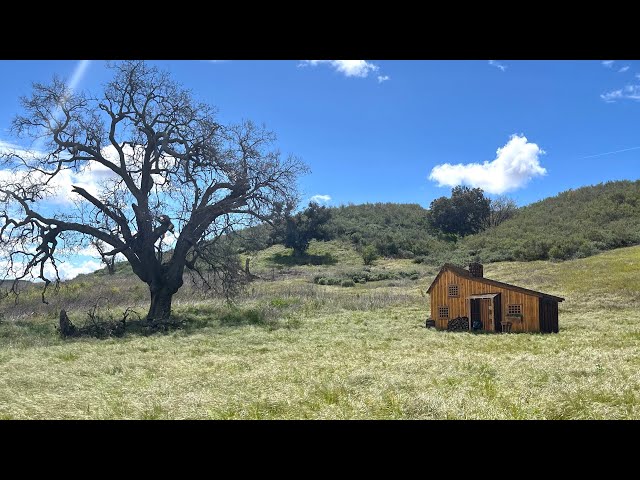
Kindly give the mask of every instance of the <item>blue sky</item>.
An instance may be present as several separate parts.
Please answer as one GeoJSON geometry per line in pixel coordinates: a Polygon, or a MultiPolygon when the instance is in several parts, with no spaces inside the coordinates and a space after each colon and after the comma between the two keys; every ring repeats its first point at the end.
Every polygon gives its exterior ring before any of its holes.
{"type": "MultiPolygon", "coordinates": [[[[505,193],[524,205],[568,189],[610,180],[640,178],[640,61],[486,61],[305,61],[156,61],[198,97],[217,106],[223,123],[251,119],[276,131],[281,152],[297,154],[312,170],[300,183],[304,202],[318,194],[327,205],[370,202],[412,202],[428,207],[433,199],[450,193],[450,185],[463,182],[496,194],[505,193]]],[[[96,92],[111,75],[102,61],[0,61],[0,142],[15,143],[8,130],[12,116],[19,110],[18,97],[29,93],[32,81],[48,81],[54,73],[70,79],[76,72],[77,88],[96,92]]]]}

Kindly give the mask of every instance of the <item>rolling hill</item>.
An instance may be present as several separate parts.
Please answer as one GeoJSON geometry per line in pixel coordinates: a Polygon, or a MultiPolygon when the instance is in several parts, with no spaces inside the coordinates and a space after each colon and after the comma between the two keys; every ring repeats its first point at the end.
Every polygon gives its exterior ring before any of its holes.
{"type": "Polygon", "coordinates": [[[463,239],[457,246],[457,250],[478,255],[485,262],[512,260],[528,261],[549,259],[558,260],[587,257],[599,252],[632,245],[640,244],[640,180],[608,182],[567,191],[521,208],[515,217],[496,227],[463,239]]]}

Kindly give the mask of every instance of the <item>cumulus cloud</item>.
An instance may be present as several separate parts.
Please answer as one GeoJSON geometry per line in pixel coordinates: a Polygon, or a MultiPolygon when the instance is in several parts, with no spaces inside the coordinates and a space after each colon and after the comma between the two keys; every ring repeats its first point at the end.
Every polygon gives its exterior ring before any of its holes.
{"type": "Polygon", "coordinates": [[[348,77],[359,77],[363,78],[368,76],[369,74],[379,70],[378,66],[365,60],[304,60],[298,66],[310,66],[314,67],[320,65],[327,65],[348,77]]]}
{"type": "Polygon", "coordinates": [[[612,68],[615,61],[613,60],[606,60],[601,62],[604,67],[608,68],[612,68]]]}
{"type": "MultiPolygon", "coordinates": [[[[61,280],[70,280],[81,274],[90,273],[104,267],[100,261],[94,260],[79,261],[73,262],[70,260],[61,260],[56,263],[61,280]]],[[[50,279],[55,278],[55,271],[51,265],[47,264],[45,268],[45,273],[50,279]]]]}
{"type": "MultiPolygon", "coordinates": [[[[59,205],[67,205],[80,198],[77,194],[72,193],[73,186],[77,186],[83,188],[91,194],[97,197],[103,189],[102,185],[105,180],[114,176],[113,171],[102,165],[93,162],[80,171],[75,172],[71,170],[62,170],[56,174],[54,178],[49,181],[48,195],[45,197],[47,202],[59,205]]],[[[8,169],[0,170],[0,186],[14,184],[18,183],[23,184],[38,184],[50,179],[47,175],[41,172],[35,171],[28,172],[23,170],[15,171],[8,169]]]]}
{"type": "MultiPolygon", "coordinates": [[[[65,259],[57,259],[56,264],[58,271],[61,280],[69,280],[74,278],[80,274],[90,273],[104,267],[99,260],[82,260],[76,257],[65,259]]],[[[15,261],[13,270],[10,269],[8,259],[4,256],[0,256],[0,272],[3,277],[6,273],[9,279],[21,274],[24,270],[25,260],[21,262],[19,258],[14,259],[15,261]]],[[[45,276],[51,279],[55,279],[55,271],[51,263],[46,263],[44,270],[45,276]]],[[[37,268],[23,279],[34,281],[41,281],[38,279],[39,269],[37,268]]]]}
{"type": "Polygon", "coordinates": [[[640,101],[640,85],[628,85],[621,89],[611,91],[600,95],[601,99],[608,103],[612,103],[618,100],[630,99],[631,100],[640,101]]]}
{"type": "Polygon", "coordinates": [[[498,62],[494,60],[490,60],[489,59],[488,64],[495,67],[499,69],[503,72],[506,71],[507,67],[507,66],[498,62]]]}
{"type": "Polygon", "coordinates": [[[631,68],[628,65],[623,67],[618,70],[619,73],[623,73],[629,70],[631,68]]]}
{"type": "MultiPolygon", "coordinates": [[[[68,169],[62,170],[56,174],[54,178],[49,181],[49,194],[46,198],[47,202],[64,206],[72,203],[80,197],[72,192],[73,185],[83,188],[93,196],[99,197],[110,180],[118,176],[107,166],[97,162],[88,162],[81,170],[75,171],[68,169]]],[[[14,171],[10,169],[0,169],[0,185],[31,182],[36,183],[41,183],[49,177],[41,172],[33,171],[29,173],[25,170],[14,171]]],[[[37,150],[27,150],[12,143],[0,140],[0,154],[18,155],[24,159],[44,157],[45,153],[37,150]]],[[[126,164],[131,166],[140,164],[144,155],[144,146],[138,146],[134,148],[130,145],[124,145],[123,149],[126,164]]],[[[108,161],[115,164],[119,164],[119,156],[114,146],[110,145],[101,150],[103,157],[108,161]]],[[[170,167],[174,165],[175,159],[167,154],[161,158],[162,167],[170,167]]],[[[159,175],[153,174],[152,178],[158,185],[163,183],[159,175]]]]}
{"type": "Polygon", "coordinates": [[[481,188],[485,191],[492,194],[498,194],[524,187],[532,178],[545,175],[547,170],[539,164],[539,156],[545,153],[537,144],[528,142],[527,138],[523,135],[512,135],[506,145],[497,149],[495,159],[483,163],[457,164],[453,165],[448,163],[438,165],[432,169],[429,179],[438,183],[439,186],[446,186],[467,185],[481,188]]]}
{"type": "Polygon", "coordinates": [[[378,78],[377,79],[378,83],[382,83],[386,81],[390,80],[390,76],[386,75],[380,75],[376,77],[378,78]]]}
{"type": "Polygon", "coordinates": [[[331,201],[331,196],[327,195],[323,195],[318,194],[314,195],[310,198],[311,203],[312,202],[319,203],[327,203],[331,201]]]}

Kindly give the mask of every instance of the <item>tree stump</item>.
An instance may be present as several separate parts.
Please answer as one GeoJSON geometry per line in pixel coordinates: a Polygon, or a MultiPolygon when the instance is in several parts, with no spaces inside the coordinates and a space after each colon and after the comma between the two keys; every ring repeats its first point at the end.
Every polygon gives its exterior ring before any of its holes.
{"type": "Polygon", "coordinates": [[[68,317],[65,310],[61,310],[59,320],[59,327],[60,337],[65,338],[75,336],[77,332],[77,328],[73,324],[68,317]]]}

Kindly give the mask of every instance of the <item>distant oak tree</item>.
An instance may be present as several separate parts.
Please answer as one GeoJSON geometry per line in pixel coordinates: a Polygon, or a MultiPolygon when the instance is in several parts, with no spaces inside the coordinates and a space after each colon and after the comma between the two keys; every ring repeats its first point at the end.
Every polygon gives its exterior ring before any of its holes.
{"type": "Polygon", "coordinates": [[[490,216],[490,200],[484,196],[483,190],[479,188],[472,188],[465,186],[457,186],[452,189],[451,198],[443,197],[437,198],[431,202],[428,217],[432,226],[444,233],[464,236],[480,232],[485,228],[490,216]]]}
{"type": "Polygon", "coordinates": [[[325,240],[329,239],[329,233],[327,229],[327,224],[331,218],[331,211],[328,207],[322,206],[314,202],[310,202],[307,208],[295,214],[290,214],[291,208],[286,208],[283,212],[279,224],[276,228],[275,234],[276,238],[280,238],[283,244],[288,248],[292,248],[295,256],[301,256],[307,251],[309,244],[312,239],[321,240],[325,240]]]}
{"type": "Polygon", "coordinates": [[[56,260],[63,244],[65,249],[98,245],[101,258],[108,266],[116,254],[124,256],[137,276],[148,285],[151,297],[147,319],[165,322],[170,316],[173,295],[182,287],[185,271],[197,272],[203,278],[201,269],[224,276],[228,252],[216,246],[218,240],[240,225],[247,225],[254,219],[270,221],[274,205],[295,202],[297,177],[307,169],[295,156],[283,157],[273,146],[275,135],[249,121],[234,125],[224,125],[218,122],[214,107],[196,101],[191,93],[172,80],[168,74],[142,61],[128,61],[110,65],[115,75],[98,96],[73,91],[57,77],[49,84],[34,83],[31,96],[20,99],[24,112],[15,117],[11,129],[17,137],[35,139],[39,148],[4,150],[0,156],[1,167],[14,175],[0,177],[0,247],[6,252],[7,278],[24,279],[31,273],[42,280],[46,286],[59,280],[56,260]],[[49,199],[59,191],[61,177],[81,174],[88,171],[107,172],[103,182],[95,190],[79,184],[71,186],[73,202],[61,212],[49,199]],[[163,238],[170,235],[172,250],[163,255],[163,238]]]}

